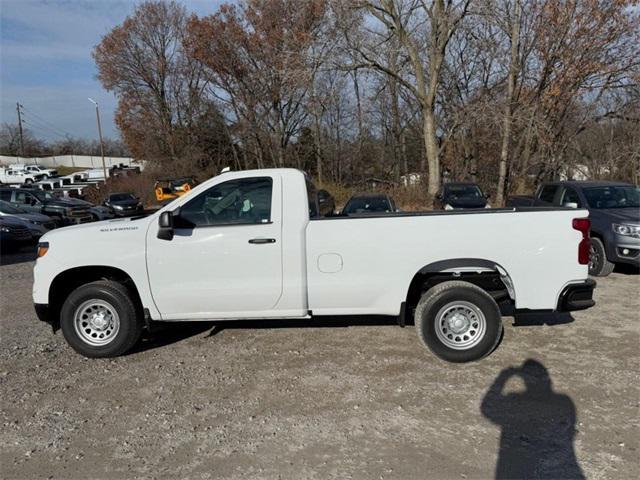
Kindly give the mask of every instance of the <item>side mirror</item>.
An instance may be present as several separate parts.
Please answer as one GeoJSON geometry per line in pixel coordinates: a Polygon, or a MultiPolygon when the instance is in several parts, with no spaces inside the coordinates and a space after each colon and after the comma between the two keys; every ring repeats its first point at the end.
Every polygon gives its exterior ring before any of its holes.
{"type": "Polygon", "coordinates": [[[486,197],[484,198],[488,200],[492,197],[490,196],[492,195],[488,194],[483,195],[486,197]]]}
{"type": "Polygon", "coordinates": [[[578,204],[575,202],[565,202],[563,205],[563,207],[576,209],[578,208],[578,204]]]}
{"type": "Polygon", "coordinates": [[[172,212],[166,211],[161,213],[158,221],[159,229],[158,228],[157,238],[170,241],[172,240],[174,235],[173,216],[172,212]]]}
{"type": "Polygon", "coordinates": [[[443,197],[441,193],[437,193],[436,195],[436,199],[441,200],[442,200],[443,197]]]}

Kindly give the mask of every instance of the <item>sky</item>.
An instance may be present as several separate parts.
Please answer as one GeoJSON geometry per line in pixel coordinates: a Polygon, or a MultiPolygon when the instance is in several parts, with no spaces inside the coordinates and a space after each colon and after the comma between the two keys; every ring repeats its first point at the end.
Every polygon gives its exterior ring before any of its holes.
{"type": "MultiPolygon", "coordinates": [[[[96,78],[97,72],[91,54],[93,47],[99,43],[102,37],[132,13],[138,1],[132,0],[0,0],[0,123],[17,123],[16,101],[24,106],[24,124],[36,137],[50,141],[61,140],[66,135],[83,138],[98,138],[94,105],[88,101],[89,96],[99,103],[104,137],[119,137],[113,118],[117,100],[114,95],[104,90],[96,78]]],[[[199,15],[212,14],[222,0],[181,0],[187,9],[199,15]]]]}

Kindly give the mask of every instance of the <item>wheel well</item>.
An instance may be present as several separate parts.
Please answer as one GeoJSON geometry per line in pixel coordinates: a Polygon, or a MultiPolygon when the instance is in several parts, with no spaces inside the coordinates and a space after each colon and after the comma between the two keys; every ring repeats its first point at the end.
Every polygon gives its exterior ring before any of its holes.
{"type": "Polygon", "coordinates": [[[56,276],[51,284],[49,291],[49,306],[52,319],[58,320],[60,311],[64,302],[71,292],[82,285],[101,280],[109,280],[121,283],[128,289],[139,313],[142,316],[143,308],[140,296],[136,286],[131,277],[125,272],[117,268],[105,266],[85,266],[75,268],[62,272],[56,276]]]}
{"type": "Polygon", "coordinates": [[[411,315],[424,292],[441,283],[452,280],[465,281],[480,287],[492,296],[505,315],[514,304],[513,286],[511,284],[511,280],[506,272],[494,264],[490,266],[488,262],[482,260],[480,264],[476,262],[466,265],[450,263],[444,264],[440,262],[424,268],[415,274],[410,284],[406,299],[406,312],[411,315]]]}

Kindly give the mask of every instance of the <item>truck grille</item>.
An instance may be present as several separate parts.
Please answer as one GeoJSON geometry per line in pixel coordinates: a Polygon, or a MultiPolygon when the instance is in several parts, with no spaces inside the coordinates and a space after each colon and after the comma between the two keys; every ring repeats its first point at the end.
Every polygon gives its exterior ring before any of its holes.
{"type": "Polygon", "coordinates": [[[10,230],[13,237],[17,240],[27,240],[31,239],[31,234],[29,229],[25,227],[9,227],[10,230]]]}
{"type": "Polygon", "coordinates": [[[71,217],[81,217],[90,216],[89,209],[85,207],[75,207],[70,210],[69,215],[71,217]]]}

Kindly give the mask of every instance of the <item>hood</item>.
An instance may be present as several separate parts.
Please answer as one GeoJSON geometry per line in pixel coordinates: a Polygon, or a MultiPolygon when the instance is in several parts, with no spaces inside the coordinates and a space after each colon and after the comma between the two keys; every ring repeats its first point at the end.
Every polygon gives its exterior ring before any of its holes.
{"type": "Polygon", "coordinates": [[[631,207],[627,208],[601,209],[589,209],[590,216],[594,219],[608,220],[617,223],[629,223],[640,224],[640,209],[631,207]]]}
{"type": "Polygon", "coordinates": [[[25,221],[20,219],[20,218],[9,216],[4,216],[0,217],[0,225],[6,226],[23,228],[26,226],[25,221]]]}
{"type": "Polygon", "coordinates": [[[71,198],[58,198],[46,201],[47,206],[48,205],[64,207],[90,207],[93,205],[90,203],[82,200],[71,198]]]}
{"type": "Polygon", "coordinates": [[[484,208],[488,201],[484,198],[464,198],[466,197],[459,198],[445,197],[442,203],[447,204],[454,208],[484,208]]]}
{"type": "Polygon", "coordinates": [[[35,213],[21,213],[17,214],[11,214],[10,217],[17,218],[25,221],[30,222],[45,223],[53,221],[49,216],[41,214],[35,213]]]}

